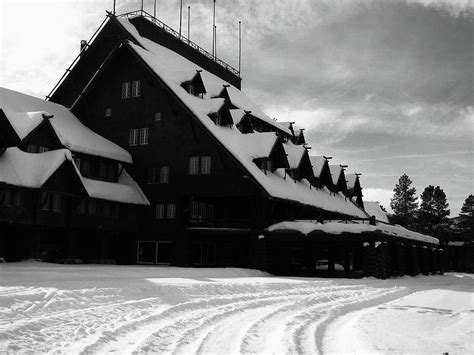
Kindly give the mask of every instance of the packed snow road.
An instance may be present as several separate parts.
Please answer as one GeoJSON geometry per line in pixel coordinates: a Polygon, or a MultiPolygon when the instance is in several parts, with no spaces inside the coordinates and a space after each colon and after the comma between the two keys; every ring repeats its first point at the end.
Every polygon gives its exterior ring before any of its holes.
{"type": "MultiPolygon", "coordinates": [[[[417,327],[420,315],[424,315],[423,321],[437,322],[439,333],[456,329],[457,339],[438,337],[437,352],[460,352],[472,350],[472,279],[467,275],[432,276],[383,281],[371,279],[350,280],[276,278],[258,271],[238,269],[189,269],[133,266],[69,266],[30,262],[0,265],[0,352],[120,353],[153,352],[182,354],[207,353],[229,354],[234,353],[320,353],[330,351],[380,351],[396,350],[397,339],[417,327]],[[395,341],[388,341],[383,330],[385,325],[395,341]],[[457,295],[450,311],[451,292],[457,295]],[[423,308],[423,303],[428,300],[432,301],[423,308]],[[409,325],[406,330],[401,323],[409,325]]],[[[425,333],[418,331],[418,337],[411,334],[412,348],[405,342],[401,350],[409,351],[423,345],[425,333]]]]}

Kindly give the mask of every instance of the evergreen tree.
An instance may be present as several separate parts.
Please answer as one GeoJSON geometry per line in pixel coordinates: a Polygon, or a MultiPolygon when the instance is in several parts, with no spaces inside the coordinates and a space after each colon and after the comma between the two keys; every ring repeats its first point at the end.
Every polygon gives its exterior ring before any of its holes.
{"type": "Polygon", "coordinates": [[[444,191],[438,186],[429,185],[424,190],[420,197],[421,201],[420,207],[418,215],[419,221],[419,230],[426,233],[439,237],[443,234],[443,230],[447,228],[448,217],[450,213],[449,206],[444,191]]]}
{"type": "Polygon", "coordinates": [[[461,209],[459,216],[460,223],[460,227],[464,236],[465,236],[466,240],[473,240],[474,228],[474,195],[470,194],[465,200],[461,209]]]}
{"type": "Polygon", "coordinates": [[[391,221],[402,225],[406,227],[412,226],[414,220],[415,214],[417,208],[416,195],[416,189],[413,187],[411,187],[412,182],[409,177],[404,173],[399,179],[398,183],[394,189],[394,195],[391,201],[390,205],[394,213],[391,217],[391,221]]]}

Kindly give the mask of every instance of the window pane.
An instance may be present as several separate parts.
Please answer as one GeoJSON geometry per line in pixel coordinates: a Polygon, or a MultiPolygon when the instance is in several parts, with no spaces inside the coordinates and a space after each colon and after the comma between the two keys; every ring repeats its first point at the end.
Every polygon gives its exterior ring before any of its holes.
{"type": "Polygon", "coordinates": [[[133,146],[137,145],[138,136],[137,138],[138,133],[138,129],[132,129],[130,130],[129,141],[129,146],[133,146]]]}
{"type": "Polygon", "coordinates": [[[163,204],[156,204],[155,217],[157,219],[164,219],[165,215],[165,205],[163,204]]]}
{"type": "Polygon", "coordinates": [[[38,151],[38,147],[36,145],[32,144],[28,144],[27,147],[27,152],[32,153],[37,153],[38,151]]]}
{"type": "Polygon", "coordinates": [[[156,120],[154,121],[160,121],[162,118],[161,112],[156,112],[155,115],[154,119],[156,120]]]}
{"type": "Polygon", "coordinates": [[[46,192],[42,192],[41,195],[41,209],[44,210],[50,210],[50,194],[46,192]]]}
{"type": "Polygon", "coordinates": [[[38,152],[41,153],[49,151],[49,148],[43,146],[39,146],[38,148],[38,152]]]}
{"type": "Polygon", "coordinates": [[[144,145],[148,144],[148,128],[141,128],[140,130],[140,134],[139,143],[140,145],[144,145]]]}
{"type": "Polygon", "coordinates": [[[141,84],[140,80],[137,80],[132,82],[132,97],[139,97],[141,93],[141,84]]]}
{"type": "Polygon", "coordinates": [[[162,166],[161,168],[160,166],[160,171],[159,182],[162,183],[168,183],[169,181],[169,167],[167,166],[162,166]]]}
{"type": "Polygon", "coordinates": [[[189,160],[189,174],[193,175],[199,173],[199,157],[197,156],[191,156],[189,160]]]}
{"type": "Polygon", "coordinates": [[[105,111],[105,117],[111,117],[111,108],[107,108],[105,111]]]}
{"type": "Polygon", "coordinates": [[[130,82],[126,82],[122,83],[122,99],[131,97],[130,96],[130,82]]]}
{"type": "Polygon", "coordinates": [[[150,167],[148,171],[148,183],[151,184],[155,183],[156,181],[156,168],[154,167],[150,167]]]}
{"type": "Polygon", "coordinates": [[[167,205],[167,219],[175,219],[176,215],[176,204],[172,203],[168,204],[167,205]]]}
{"type": "Polygon", "coordinates": [[[211,156],[202,156],[201,159],[201,174],[210,174],[211,170],[211,156]]]}

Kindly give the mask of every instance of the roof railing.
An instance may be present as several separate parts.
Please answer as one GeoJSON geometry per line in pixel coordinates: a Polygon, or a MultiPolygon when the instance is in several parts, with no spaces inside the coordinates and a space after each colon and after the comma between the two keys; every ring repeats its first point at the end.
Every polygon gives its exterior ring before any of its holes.
{"type": "Polygon", "coordinates": [[[118,18],[123,17],[127,18],[136,17],[140,16],[148,19],[154,24],[184,43],[185,43],[203,55],[207,57],[231,72],[240,78],[240,72],[229,64],[218,58],[201,47],[194,42],[179,33],[172,28],[156,18],[154,16],[143,10],[134,11],[118,15],[115,16],[118,18]]]}

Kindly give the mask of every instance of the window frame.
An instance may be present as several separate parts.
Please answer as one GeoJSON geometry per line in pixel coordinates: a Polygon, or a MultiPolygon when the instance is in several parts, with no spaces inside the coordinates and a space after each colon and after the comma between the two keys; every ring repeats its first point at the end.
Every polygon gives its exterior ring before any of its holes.
{"type": "Polygon", "coordinates": [[[131,82],[122,82],[122,86],[121,97],[123,99],[127,99],[131,97],[131,82]]]}
{"type": "Polygon", "coordinates": [[[137,146],[138,144],[139,129],[137,128],[133,129],[130,129],[129,134],[129,146],[137,146]]]}

